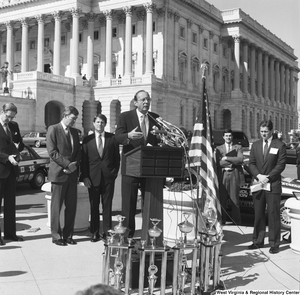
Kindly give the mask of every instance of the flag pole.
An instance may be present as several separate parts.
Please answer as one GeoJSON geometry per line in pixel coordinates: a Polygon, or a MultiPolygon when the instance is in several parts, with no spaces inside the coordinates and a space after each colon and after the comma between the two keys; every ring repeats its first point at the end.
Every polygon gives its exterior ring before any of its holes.
{"type": "MultiPolygon", "coordinates": [[[[198,224],[199,216],[200,212],[203,212],[204,208],[204,203],[205,203],[201,197],[201,203],[199,207],[200,195],[200,182],[201,178],[200,175],[201,163],[201,159],[199,159],[199,165],[197,166],[196,173],[197,184],[196,187],[196,204],[197,202],[196,218],[195,239],[197,239],[198,233],[198,224]]],[[[201,67],[202,71],[200,89],[200,95],[201,93],[200,99],[200,103],[197,118],[198,116],[198,120],[202,121],[203,117],[203,110],[200,109],[203,107],[204,91],[207,67],[207,64],[202,64],[201,67]]],[[[202,198],[204,196],[203,192],[202,194],[202,198]]]]}

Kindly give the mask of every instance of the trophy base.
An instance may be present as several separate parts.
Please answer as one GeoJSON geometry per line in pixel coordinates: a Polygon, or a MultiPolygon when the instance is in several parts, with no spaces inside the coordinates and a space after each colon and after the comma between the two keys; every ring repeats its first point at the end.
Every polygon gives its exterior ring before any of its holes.
{"type": "MultiPolygon", "coordinates": [[[[140,261],[139,257],[132,257],[132,275],[131,277],[135,279],[133,280],[132,281],[132,289],[138,289],[139,287],[139,283],[140,261]]],[[[167,286],[171,286],[173,281],[173,267],[174,257],[173,253],[169,252],[167,256],[167,263],[166,280],[166,284],[167,286]]],[[[156,288],[161,286],[161,270],[162,256],[160,253],[156,253],[155,256],[155,260],[154,264],[158,267],[158,271],[155,275],[157,276],[157,280],[155,285],[155,289],[156,288]]],[[[144,288],[148,288],[149,286],[148,278],[149,274],[148,272],[149,264],[149,259],[150,255],[146,255],[145,263],[144,288]]]]}

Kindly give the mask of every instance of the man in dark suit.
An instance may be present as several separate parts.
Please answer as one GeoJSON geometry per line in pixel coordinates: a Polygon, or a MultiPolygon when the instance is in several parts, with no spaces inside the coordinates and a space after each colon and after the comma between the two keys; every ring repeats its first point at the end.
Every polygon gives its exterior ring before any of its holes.
{"type": "Polygon", "coordinates": [[[253,178],[253,183],[263,188],[253,193],[254,213],[255,213],[253,239],[253,244],[247,247],[250,249],[262,248],[264,245],[264,239],[266,230],[265,215],[266,204],[267,206],[269,232],[268,234],[270,246],[271,246],[269,251],[271,254],[275,254],[279,252],[280,237],[280,209],[281,193],[282,189],[281,184],[281,173],[284,171],[286,163],[286,147],[284,143],[278,139],[273,139],[272,136],[273,125],[271,121],[262,121],[260,124],[260,134],[262,139],[253,143],[250,153],[249,167],[253,178]]]}
{"type": "Polygon", "coordinates": [[[108,232],[112,227],[112,203],[114,192],[115,179],[117,177],[120,165],[120,158],[119,145],[116,143],[114,134],[103,131],[108,121],[104,114],[99,114],[93,119],[94,133],[91,134],[84,138],[82,146],[81,177],[89,191],[89,196],[91,208],[91,217],[90,230],[92,234],[91,242],[96,242],[100,240],[100,237],[106,239],[108,232]],[[103,214],[103,231],[102,236],[100,236],[99,229],[99,213],[100,195],[101,195],[103,214]]]}
{"type": "MultiPolygon", "coordinates": [[[[17,236],[16,233],[15,201],[16,189],[16,178],[19,174],[18,163],[20,159],[20,151],[22,151],[24,147],[18,124],[12,121],[15,117],[17,113],[17,107],[12,103],[7,103],[3,105],[0,115],[0,209],[2,202],[2,198],[4,198],[4,239],[16,241],[23,241],[23,238],[17,236]]],[[[0,245],[5,245],[1,237],[1,226],[0,228],[0,245]]]]}
{"type": "Polygon", "coordinates": [[[245,179],[242,166],[243,160],[242,146],[235,144],[234,146],[233,141],[233,134],[231,129],[227,129],[223,131],[223,136],[225,143],[222,145],[217,147],[216,152],[216,156],[218,168],[218,175],[220,191],[220,200],[222,208],[222,223],[225,224],[226,222],[226,208],[227,200],[230,199],[232,214],[232,218],[235,224],[240,225],[241,223],[241,218],[239,202],[239,196],[240,186],[245,184],[245,179]]]}
{"type": "MultiPolygon", "coordinates": [[[[156,136],[151,133],[151,131],[156,124],[155,118],[159,117],[156,113],[149,112],[150,104],[150,97],[147,91],[141,90],[134,95],[134,102],[136,109],[122,113],[119,118],[118,125],[116,131],[116,142],[123,145],[122,156],[122,163],[124,160],[124,154],[139,146],[149,144],[153,146],[158,145],[158,140],[156,136]]],[[[122,213],[125,217],[124,224],[127,227],[129,239],[133,237],[135,232],[135,219],[137,200],[138,188],[141,187],[142,199],[144,196],[146,178],[133,177],[125,175],[123,169],[124,165],[122,164],[122,188],[121,187],[122,195],[122,213]]]]}
{"type": "Polygon", "coordinates": [[[47,148],[50,158],[50,163],[48,175],[48,179],[52,183],[51,214],[51,224],[52,242],[60,246],[65,246],[69,244],[73,245],[78,244],[72,239],[77,203],[77,196],[78,168],[81,156],[81,150],[78,133],[76,129],[72,128],[79,114],[78,110],[73,105],[65,108],[62,121],[60,123],[50,126],[47,133],[47,148]],[[63,202],[65,205],[65,218],[64,227],[62,230],[60,223],[60,214],[63,202]]]}

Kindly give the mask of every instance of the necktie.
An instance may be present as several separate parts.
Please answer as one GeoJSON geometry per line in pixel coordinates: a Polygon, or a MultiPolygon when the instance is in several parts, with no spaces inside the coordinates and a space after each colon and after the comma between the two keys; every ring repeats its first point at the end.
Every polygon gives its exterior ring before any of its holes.
{"type": "Polygon", "coordinates": [[[268,151],[268,140],[265,140],[265,143],[263,152],[263,156],[264,160],[266,159],[268,151]]]}
{"type": "Polygon", "coordinates": [[[227,153],[231,151],[231,145],[229,144],[227,144],[227,153]]]}
{"type": "Polygon", "coordinates": [[[7,123],[4,123],[3,126],[4,129],[9,138],[11,139],[11,133],[7,123]]]}
{"type": "Polygon", "coordinates": [[[72,147],[71,138],[69,128],[66,128],[65,131],[68,143],[70,147],[72,147]]]}
{"type": "Polygon", "coordinates": [[[141,129],[144,136],[144,141],[146,144],[147,140],[147,133],[146,126],[145,117],[147,116],[143,115],[141,117],[141,129]]]}
{"type": "Polygon", "coordinates": [[[101,133],[98,137],[98,144],[97,149],[98,147],[98,152],[101,158],[102,158],[103,152],[103,145],[101,135],[101,133]]]}

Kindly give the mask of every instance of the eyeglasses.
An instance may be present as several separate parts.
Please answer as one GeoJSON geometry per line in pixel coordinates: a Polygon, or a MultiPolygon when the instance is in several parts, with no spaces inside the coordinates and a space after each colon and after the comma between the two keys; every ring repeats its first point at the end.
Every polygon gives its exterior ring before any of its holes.
{"type": "Polygon", "coordinates": [[[78,117],[76,116],[70,115],[69,117],[72,121],[76,121],[78,117]]]}
{"type": "Polygon", "coordinates": [[[150,102],[151,100],[151,98],[148,97],[146,98],[136,100],[139,102],[147,102],[145,101],[150,102]]]}
{"type": "Polygon", "coordinates": [[[6,119],[13,120],[17,117],[16,116],[12,116],[5,114],[6,119]]]}

